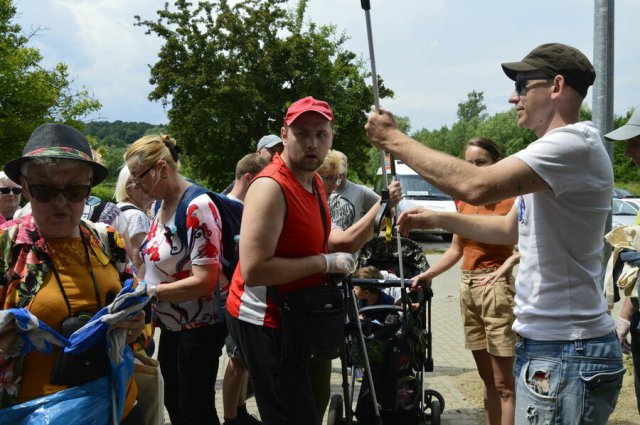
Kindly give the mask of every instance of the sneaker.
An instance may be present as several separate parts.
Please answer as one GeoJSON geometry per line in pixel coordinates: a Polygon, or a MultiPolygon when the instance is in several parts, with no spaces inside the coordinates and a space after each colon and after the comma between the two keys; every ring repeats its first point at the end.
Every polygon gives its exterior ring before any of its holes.
{"type": "Polygon", "coordinates": [[[363,370],[359,368],[356,368],[354,372],[355,374],[356,381],[360,383],[363,381],[363,375],[364,377],[363,370]]]}

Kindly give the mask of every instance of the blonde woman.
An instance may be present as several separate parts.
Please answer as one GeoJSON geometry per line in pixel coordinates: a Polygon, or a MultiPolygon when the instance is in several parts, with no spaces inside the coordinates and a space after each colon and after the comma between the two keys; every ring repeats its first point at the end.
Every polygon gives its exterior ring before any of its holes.
{"type": "Polygon", "coordinates": [[[150,298],[157,300],[154,310],[161,332],[158,355],[165,384],[165,402],[172,424],[219,424],[214,397],[218,362],[227,332],[226,325],[219,316],[218,306],[225,302],[218,297],[217,284],[222,269],[219,257],[221,250],[221,225],[218,211],[211,199],[204,193],[187,202],[180,201],[192,184],[180,175],[179,151],[173,138],[165,135],[148,135],[134,142],[126,151],[125,158],[133,182],[147,197],[162,202],[139,251],[145,266],[145,281],[148,285],[150,298]],[[187,235],[178,235],[176,218],[178,208],[184,208],[180,215],[187,221],[180,224],[187,235]]]}
{"type": "Polygon", "coordinates": [[[119,174],[115,189],[114,195],[118,206],[124,215],[128,223],[127,232],[131,245],[131,260],[133,264],[135,273],[138,278],[143,279],[145,270],[144,263],[140,254],[140,248],[146,236],[151,224],[151,222],[147,214],[153,201],[132,179],[128,167],[124,165],[119,174]]]}

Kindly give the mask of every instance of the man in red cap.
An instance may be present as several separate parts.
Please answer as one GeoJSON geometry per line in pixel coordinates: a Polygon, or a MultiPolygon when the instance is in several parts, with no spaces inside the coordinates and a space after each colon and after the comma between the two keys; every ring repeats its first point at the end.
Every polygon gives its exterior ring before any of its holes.
{"type": "Polygon", "coordinates": [[[227,302],[229,329],[249,370],[261,419],[265,424],[282,425],[316,424],[316,414],[307,367],[307,358],[302,339],[294,344],[284,343],[277,298],[284,299],[305,289],[325,286],[329,280],[326,274],[349,274],[354,267],[353,257],[349,253],[357,250],[370,238],[373,226],[374,209],[369,220],[347,232],[332,226],[321,179],[315,171],[323,162],[333,140],[333,114],[327,102],[307,97],[294,102],[288,109],[281,132],[284,148],[282,154],[276,154],[270,164],[254,179],[246,195],[240,242],[240,260],[232,281],[227,302]]]}
{"type": "Polygon", "coordinates": [[[516,402],[515,423],[604,424],[613,410],[625,371],[619,342],[601,289],[603,236],[613,190],[613,170],[599,132],[592,123],[579,121],[580,107],[595,78],[595,70],[584,54],[573,47],[558,43],[549,43],[537,47],[520,61],[502,64],[503,72],[516,83],[508,102],[515,105],[519,127],[534,130],[538,139],[523,150],[490,166],[478,167],[429,148],[403,134],[389,112],[371,113],[366,129],[373,144],[393,154],[438,188],[472,205],[483,205],[518,195],[513,209],[505,216],[472,216],[415,209],[403,213],[398,222],[401,233],[419,227],[443,227],[463,237],[486,243],[517,245],[522,257],[517,274],[513,330],[521,337],[516,345],[514,372],[516,383],[516,402]]]}

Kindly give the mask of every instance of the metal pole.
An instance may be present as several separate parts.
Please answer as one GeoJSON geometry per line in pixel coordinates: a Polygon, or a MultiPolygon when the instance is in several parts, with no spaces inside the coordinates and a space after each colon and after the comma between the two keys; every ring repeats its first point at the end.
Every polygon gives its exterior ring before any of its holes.
{"type": "MultiPolygon", "coordinates": [[[[606,134],[613,129],[613,91],[614,69],[614,22],[615,0],[594,0],[594,67],[596,71],[596,79],[592,91],[592,119],[595,125],[599,129],[601,134],[606,134]]],[[[613,164],[613,148],[612,143],[603,139],[606,149],[613,164]]],[[[603,261],[605,265],[611,253],[610,244],[605,244],[603,261]]],[[[605,235],[611,230],[611,212],[606,223],[605,235]]]]}
{"type": "MultiPolygon", "coordinates": [[[[370,0],[361,0],[361,5],[365,13],[368,41],[369,52],[371,65],[372,79],[374,95],[374,105],[377,113],[380,111],[378,82],[377,75],[373,42],[372,30],[370,14],[370,0]]],[[[405,293],[404,272],[401,238],[399,233],[397,233],[397,248],[399,264],[399,270],[401,282],[401,292],[404,298],[405,293]]],[[[387,188],[389,184],[386,173],[384,150],[379,151],[383,183],[383,188],[387,188]]],[[[393,156],[390,156],[391,168],[393,171],[392,176],[395,176],[395,165],[393,156]]],[[[402,304],[405,317],[407,313],[404,299],[402,304]]]]}
{"type": "MultiPolygon", "coordinates": [[[[594,123],[603,135],[613,129],[613,103],[614,39],[614,18],[615,0],[594,0],[594,66],[597,76],[593,88],[592,97],[593,109],[592,114],[594,123]]],[[[612,157],[612,143],[605,141],[608,153],[612,157]]]]}
{"type": "MultiPolygon", "coordinates": [[[[374,105],[376,112],[380,112],[379,90],[376,67],[375,56],[373,42],[371,21],[370,14],[370,4],[369,0],[361,0],[361,5],[365,13],[368,43],[372,77],[372,83],[374,95],[374,105]]],[[[388,182],[385,163],[385,155],[383,150],[380,150],[379,154],[383,183],[383,188],[388,188],[388,182]]]]}

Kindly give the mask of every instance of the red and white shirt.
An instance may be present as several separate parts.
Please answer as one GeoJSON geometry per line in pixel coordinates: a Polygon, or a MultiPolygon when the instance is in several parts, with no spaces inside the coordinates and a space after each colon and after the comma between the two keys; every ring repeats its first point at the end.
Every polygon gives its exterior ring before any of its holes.
{"type": "MultiPolygon", "coordinates": [[[[186,221],[187,243],[184,247],[177,234],[175,223],[175,214],[165,223],[161,223],[157,215],[152,223],[146,238],[141,247],[140,252],[146,268],[144,281],[150,285],[170,283],[192,276],[192,265],[204,265],[218,263],[220,273],[222,269],[219,257],[221,250],[221,223],[219,213],[213,202],[207,194],[202,194],[193,199],[187,207],[186,221]]],[[[157,317],[163,326],[172,331],[177,331],[212,325],[219,320],[219,307],[223,305],[224,299],[216,296],[217,288],[211,294],[197,299],[175,303],[159,301],[154,307],[157,317]]]]}

